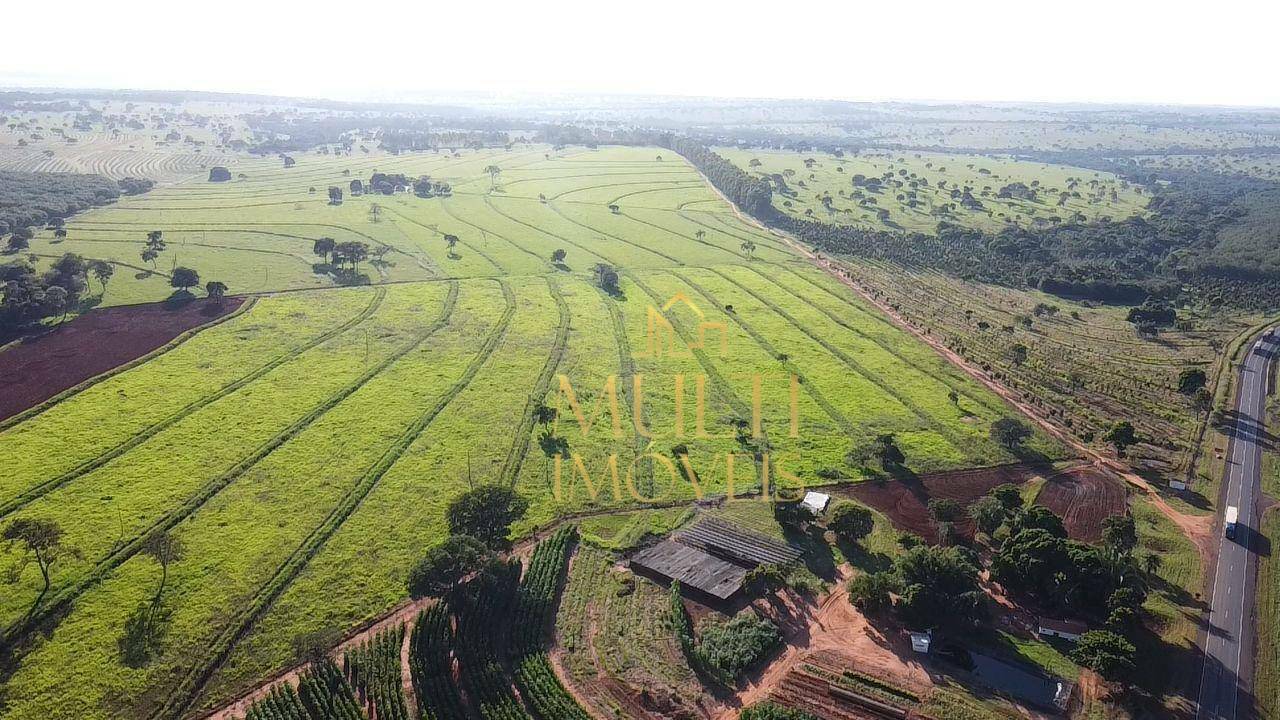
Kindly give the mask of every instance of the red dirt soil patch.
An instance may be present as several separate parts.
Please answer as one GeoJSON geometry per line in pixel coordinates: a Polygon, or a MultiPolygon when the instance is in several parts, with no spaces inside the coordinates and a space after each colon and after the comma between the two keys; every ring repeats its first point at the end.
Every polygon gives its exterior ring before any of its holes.
{"type": "Polygon", "coordinates": [[[997,486],[1007,483],[1021,484],[1039,476],[1045,476],[1055,471],[1042,465],[1012,464],[1001,466],[932,474],[909,480],[870,481],[834,490],[838,494],[850,496],[884,514],[900,529],[915,533],[931,543],[937,543],[936,531],[928,510],[928,503],[931,499],[944,498],[956,501],[964,510],[955,524],[956,530],[964,537],[973,538],[974,525],[967,515],[968,506],[997,486]]]}
{"type": "Polygon", "coordinates": [[[1061,517],[1071,538],[1088,542],[1101,541],[1104,520],[1112,516],[1124,514],[1126,510],[1126,489],[1122,484],[1091,467],[1080,467],[1071,469],[1050,477],[1037,496],[1036,503],[1046,507],[1061,517]]]}
{"type": "Polygon", "coordinates": [[[174,308],[164,303],[116,307],[94,310],[43,333],[12,344],[0,352],[0,421],[14,416],[90,379],[143,356],[169,343],[183,333],[232,313],[242,305],[244,298],[227,298],[220,306],[197,300],[174,308]]]}

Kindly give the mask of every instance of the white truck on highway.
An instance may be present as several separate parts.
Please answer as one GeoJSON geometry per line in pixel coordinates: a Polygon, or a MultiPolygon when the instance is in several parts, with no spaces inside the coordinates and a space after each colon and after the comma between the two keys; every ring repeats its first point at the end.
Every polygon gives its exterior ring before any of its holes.
{"type": "Polygon", "coordinates": [[[1224,516],[1224,520],[1225,536],[1229,539],[1234,539],[1238,520],[1238,510],[1236,506],[1228,506],[1225,511],[1224,516]]]}

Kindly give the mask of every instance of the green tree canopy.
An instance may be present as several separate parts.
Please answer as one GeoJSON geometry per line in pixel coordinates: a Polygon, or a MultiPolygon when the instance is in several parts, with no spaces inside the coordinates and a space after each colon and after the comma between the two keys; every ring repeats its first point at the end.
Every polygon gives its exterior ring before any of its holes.
{"type": "Polygon", "coordinates": [[[978,530],[989,536],[993,535],[1006,518],[1007,510],[999,500],[990,494],[980,498],[969,506],[968,516],[973,520],[978,530]]]}
{"type": "Polygon", "coordinates": [[[1122,636],[1108,630],[1091,630],[1082,635],[1072,653],[1072,658],[1078,663],[1096,671],[1105,678],[1113,680],[1125,679],[1134,669],[1136,655],[1136,647],[1122,636]]]}
{"type": "Polygon", "coordinates": [[[447,510],[447,518],[451,535],[469,535],[493,550],[507,546],[511,524],[524,515],[528,508],[528,501],[510,488],[494,485],[484,485],[460,496],[450,503],[447,510]]]}
{"type": "Polygon", "coordinates": [[[874,525],[874,519],[870,510],[854,502],[842,502],[834,508],[828,526],[842,541],[855,542],[867,536],[872,532],[874,525]]]}
{"type": "Polygon", "coordinates": [[[176,267],[173,272],[170,283],[172,287],[185,290],[199,285],[200,281],[198,272],[190,268],[184,267],[176,267]]]}
{"type": "Polygon", "coordinates": [[[1000,418],[992,423],[989,434],[992,440],[1008,450],[1014,450],[1021,446],[1023,442],[1032,436],[1032,430],[1026,423],[1014,418],[1000,418]]]}
{"type": "Polygon", "coordinates": [[[440,596],[445,594],[469,575],[483,568],[491,557],[489,550],[482,542],[473,537],[465,535],[453,535],[441,543],[429,549],[421,559],[411,569],[407,584],[410,596],[416,599],[431,596],[440,596]]]}

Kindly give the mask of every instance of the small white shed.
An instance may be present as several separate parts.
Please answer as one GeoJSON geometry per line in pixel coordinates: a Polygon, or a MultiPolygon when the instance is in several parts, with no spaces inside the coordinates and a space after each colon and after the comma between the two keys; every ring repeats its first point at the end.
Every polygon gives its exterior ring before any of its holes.
{"type": "Polygon", "coordinates": [[[812,515],[819,516],[824,513],[830,502],[830,495],[813,491],[808,491],[801,503],[804,507],[808,509],[812,515]]]}

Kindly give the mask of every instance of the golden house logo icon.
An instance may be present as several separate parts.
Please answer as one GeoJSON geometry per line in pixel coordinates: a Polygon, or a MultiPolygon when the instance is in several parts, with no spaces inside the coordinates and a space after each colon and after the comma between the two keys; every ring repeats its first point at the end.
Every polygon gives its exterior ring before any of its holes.
{"type": "Polygon", "coordinates": [[[691,357],[694,350],[706,349],[709,332],[718,331],[719,356],[726,357],[728,350],[728,329],[726,323],[708,321],[704,311],[682,291],[677,291],[660,308],[650,305],[646,313],[646,341],[644,350],[637,353],[637,357],[658,359],[664,357],[691,357]],[[695,328],[696,338],[685,342],[678,334],[669,315],[676,306],[684,306],[698,319],[695,328]]]}

